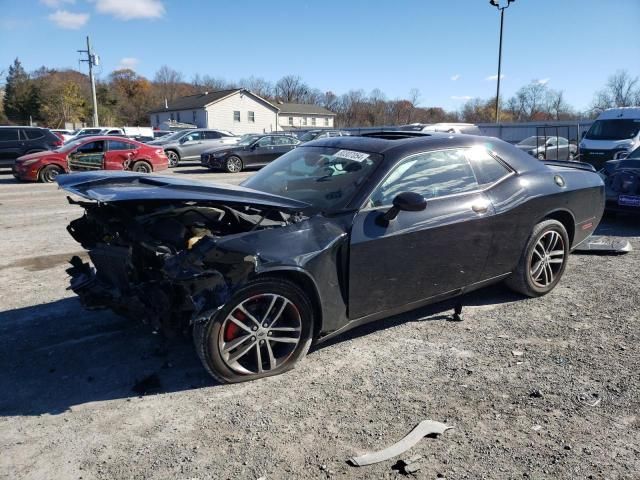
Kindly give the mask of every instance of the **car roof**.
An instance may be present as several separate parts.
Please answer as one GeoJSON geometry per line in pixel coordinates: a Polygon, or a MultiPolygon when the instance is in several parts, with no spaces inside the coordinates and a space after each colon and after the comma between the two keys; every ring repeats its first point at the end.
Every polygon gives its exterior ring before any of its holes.
{"type": "Polygon", "coordinates": [[[347,149],[384,155],[384,162],[394,163],[399,159],[417,153],[433,150],[481,145],[494,152],[514,169],[519,172],[544,168],[544,164],[531,156],[511,145],[497,138],[474,135],[437,133],[428,134],[420,132],[402,131],[370,132],[359,136],[355,135],[338,137],[327,137],[302,144],[299,148],[321,147],[347,149]]]}

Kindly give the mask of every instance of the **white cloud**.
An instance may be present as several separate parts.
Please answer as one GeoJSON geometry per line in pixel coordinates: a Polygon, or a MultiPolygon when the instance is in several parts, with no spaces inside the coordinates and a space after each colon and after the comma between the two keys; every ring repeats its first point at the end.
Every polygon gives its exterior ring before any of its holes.
{"type": "Polygon", "coordinates": [[[47,7],[54,8],[60,7],[65,4],[74,4],[76,0],[40,0],[40,4],[41,3],[47,6],[47,7]]]}
{"type": "Polygon", "coordinates": [[[139,62],[139,59],[132,57],[125,57],[121,59],[119,65],[118,63],[117,69],[128,69],[135,70],[135,68],[139,62]]]}
{"type": "MultiPolygon", "coordinates": [[[[492,75],[487,77],[486,76],[485,80],[490,81],[497,81],[498,76],[496,75],[492,75]]],[[[505,75],[503,74],[501,74],[500,77],[501,80],[505,78],[505,75]]]]}
{"type": "Polygon", "coordinates": [[[64,10],[58,10],[48,16],[49,20],[56,24],[58,27],[66,29],[78,29],[84,26],[88,22],[90,15],[85,13],[75,13],[64,10]]]}
{"type": "Polygon", "coordinates": [[[456,81],[461,78],[461,75],[460,74],[456,74],[452,76],[449,78],[453,81],[456,81]]]}
{"type": "Polygon", "coordinates": [[[546,85],[550,80],[550,78],[543,78],[545,79],[541,79],[534,81],[538,84],[542,85],[546,85]]]}
{"type": "Polygon", "coordinates": [[[470,100],[474,97],[468,96],[454,96],[456,95],[449,97],[453,100],[464,101],[470,100]]]}
{"type": "Polygon", "coordinates": [[[163,4],[160,0],[95,0],[96,9],[99,13],[112,15],[117,18],[122,20],[141,19],[152,19],[162,17],[165,13],[165,8],[163,4]]]}

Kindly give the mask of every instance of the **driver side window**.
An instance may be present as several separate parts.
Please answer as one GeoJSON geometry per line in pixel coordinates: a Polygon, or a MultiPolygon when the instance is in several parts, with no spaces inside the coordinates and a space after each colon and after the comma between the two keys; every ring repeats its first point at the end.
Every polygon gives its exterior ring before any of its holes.
{"type": "Polygon", "coordinates": [[[479,184],[469,163],[464,149],[457,149],[418,154],[407,158],[398,164],[379,187],[371,194],[371,203],[373,207],[391,205],[395,196],[404,192],[413,192],[418,193],[429,199],[475,190],[479,188],[479,184]]]}
{"type": "Polygon", "coordinates": [[[202,138],[202,132],[196,132],[189,134],[185,137],[184,142],[193,141],[201,140],[202,138]]]}
{"type": "Polygon", "coordinates": [[[85,154],[92,153],[102,153],[104,150],[104,141],[101,140],[99,141],[90,142],[86,144],[81,146],[77,149],[77,153],[85,154]]]}
{"type": "Polygon", "coordinates": [[[263,138],[259,140],[258,145],[259,147],[263,147],[272,146],[273,144],[273,142],[272,137],[263,137],[263,138]]]}

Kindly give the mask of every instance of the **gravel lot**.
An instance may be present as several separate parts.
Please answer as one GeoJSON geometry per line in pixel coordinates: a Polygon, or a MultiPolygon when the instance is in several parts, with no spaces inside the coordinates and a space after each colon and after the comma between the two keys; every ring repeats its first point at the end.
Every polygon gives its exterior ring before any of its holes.
{"type": "MultiPolygon", "coordinates": [[[[425,456],[416,478],[640,478],[640,297],[637,286],[640,269],[640,220],[631,218],[606,219],[599,232],[628,237],[636,250],[624,256],[573,255],[563,280],[553,293],[541,299],[522,299],[500,286],[481,290],[466,298],[462,323],[448,321],[451,304],[441,304],[363,327],[315,350],[292,373],[242,385],[217,385],[204,373],[188,338],[169,342],[109,312],[86,312],[67,289],[66,261],[81,249],[64,230],[69,220],[81,215],[81,208],[68,205],[64,194],[53,185],[18,184],[7,171],[0,173],[0,281],[2,296],[0,307],[0,477],[85,479],[142,478],[216,479],[391,478],[403,476],[391,467],[396,460],[359,468],[348,466],[347,458],[393,444],[422,419],[432,419],[456,426],[437,439],[425,438],[409,453],[425,456]]],[[[182,167],[168,174],[238,183],[249,174],[212,174],[195,167],[182,167]]]]}

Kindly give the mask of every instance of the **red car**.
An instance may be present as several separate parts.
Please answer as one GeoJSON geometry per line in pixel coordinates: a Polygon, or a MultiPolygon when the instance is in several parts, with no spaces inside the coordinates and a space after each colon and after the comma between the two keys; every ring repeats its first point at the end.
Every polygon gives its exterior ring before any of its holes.
{"type": "Polygon", "coordinates": [[[13,174],[18,180],[48,182],[52,182],[58,174],[92,170],[128,170],[145,173],[168,169],[168,159],[163,149],[144,144],[127,138],[108,136],[94,136],[82,138],[64,145],[56,150],[40,152],[22,156],[17,159],[13,167],[13,174]]]}

